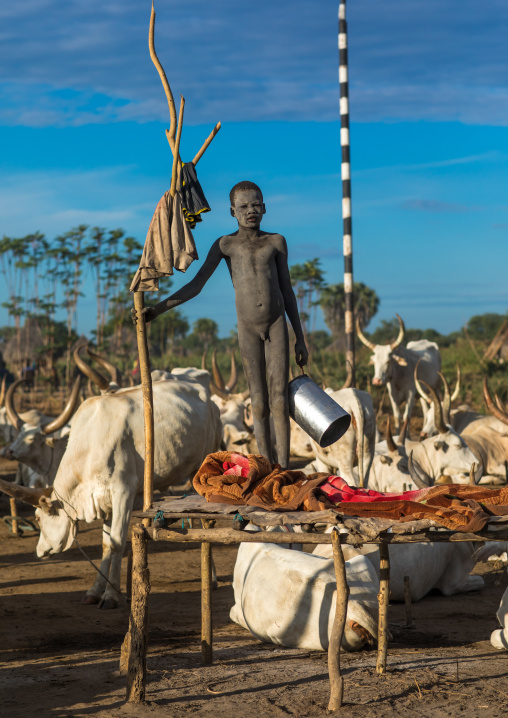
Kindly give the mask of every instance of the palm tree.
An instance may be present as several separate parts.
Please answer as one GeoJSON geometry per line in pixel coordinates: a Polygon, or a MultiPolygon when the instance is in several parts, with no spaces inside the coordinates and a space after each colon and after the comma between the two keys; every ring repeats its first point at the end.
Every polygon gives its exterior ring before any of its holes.
{"type": "MultiPolygon", "coordinates": [[[[345,314],[345,302],[344,283],[339,284],[327,285],[321,289],[320,298],[318,302],[322,309],[325,321],[335,341],[339,338],[343,331],[344,318],[345,314]]],[[[373,316],[377,313],[379,306],[379,298],[374,290],[370,288],[363,283],[355,283],[353,288],[354,294],[355,316],[359,318],[360,325],[362,329],[367,326],[373,316]]]]}

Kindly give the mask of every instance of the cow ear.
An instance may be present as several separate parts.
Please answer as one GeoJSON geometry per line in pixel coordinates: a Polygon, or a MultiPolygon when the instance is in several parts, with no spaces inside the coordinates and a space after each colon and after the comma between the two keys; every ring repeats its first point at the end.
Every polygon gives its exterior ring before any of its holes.
{"type": "Polygon", "coordinates": [[[61,506],[61,502],[57,500],[53,500],[46,496],[41,496],[39,500],[39,506],[43,511],[49,515],[55,515],[61,506]]]}
{"type": "Polygon", "coordinates": [[[49,448],[54,448],[54,437],[47,437],[45,442],[47,446],[51,447],[49,448]]]}
{"type": "Polygon", "coordinates": [[[393,355],[393,357],[397,363],[401,366],[407,366],[407,361],[402,357],[395,355],[393,355]]]}
{"type": "Polygon", "coordinates": [[[39,500],[39,506],[45,513],[50,514],[52,509],[52,503],[51,499],[45,496],[41,496],[39,500]]]}

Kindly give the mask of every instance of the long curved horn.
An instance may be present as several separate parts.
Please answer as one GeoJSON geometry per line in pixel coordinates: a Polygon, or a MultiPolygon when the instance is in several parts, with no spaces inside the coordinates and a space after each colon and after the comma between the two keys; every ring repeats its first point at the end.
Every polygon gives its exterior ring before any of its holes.
{"type": "MultiPolygon", "coordinates": [[[[501,421],[503,423],[508,425],[508,415],[497,406],[496,405],[493,400],[488,386],[488,382],[487,377],[484,377],[483,382],[483,388],[484,398],[487,406],[491,414],[501,421]]],[[[7,405],[7,397],[6,399],[6,407],[7,405]]],[[[7,395],[10,393],[8,391],[7,395]]]]}
{"type": "Polygon", "coordinates": [[[347,360],[346,359],[346,364],[347,374],[346,379],[344,383],[341,388],[342,389],[349,388],[352,386],[353,374],[351,363],[347,360]]]}
{"type": "Polygon", "coordinates": [[[408,468],[411,476],[414,482],[420,489],[424,489],[432,486],[433,482],[432,478],[427,474],[413,456],[413,451],[411,451],[408,458],[408,468]]]}
{"type": "Polygon", "coordinates": [[[363,333],[360,326],[359,316],[356,319],[356,329],[358,337],[363,344],[368,347],[371,351],[375,352],[376,345],[368,339],[363,333]]]}
{"type": "Polygon", "coordinates": [[[451,395],[450,388],[448,383],[444,375],[439,371],[438,374],[442,381],[444,389],[444,393],[442,405],[443,409],[443,414],[444,420],[446,424],[450,424],[451,395]]]}
{"type": "Polygon", "coordinates": [[[474,483],[478,485],[483,475],[484,468],[481,456],[478,460],[478,464],[476,465],[476,469],[472,469],[475,465],[474,461],[470,472],[470,478],[471,476],[471,472],[473,473],[474,483]]]}
{"type": "Polygon", "coordinates": [[[460,390],[461,372],[460,367],[458,361],[456,365],[457,373],[457,382],[453,392],[451,396],[451,400],[452,402],[456,400],[459,396],[460,390]]]}
{"type": "Polygon", "coordinates": [[[73,355],[74,360],[77,366],[84,375],[91,380],[98,386],[100,390],[105,390],[109,388],[109,383],[104,376],[85,363],[85,362],[80,355],[80,350],[85,346],[89,345],[81,344],[74,350],[73,355]]]}
{"type": "Polygon", "coordinates": [[[235,353],[233,350],[231,353],[231,368],[230,377],[225,387],[226,391],[231,393],[235,387],[237,383],[238,379],[238,372],[236,362],[235,353]]]}
{"type": "Polygon", "coordinates": [[[398,439],[399,446],[404,447],[406,440],[409,424],[409,417],[407,417],[404,422],[400,431],[398,439]]]}
{"type": "Polygon", "coordinates": [[[222,391],[227,393],[223,378],[217,364],[216,357],[217,350],[215,348],[212,354],[212,371],[215,383],[222,391]]]}
{"type": "Polygon", "coordinates": [[[90,348],[87,344],[87,352],[91,359],[97,361],[103,368],[107,370],[111,378],[111,381],[121,386],[121,372],[110,361],[105,358],[94,352],[90,348]]]}
{"type": "Polygon", "coordinates": [[[437,429],[440,434],[444,434],[448,432],[448,428],[445,424],[443,414],[443,408],[439,398],[435,390],[422,380],[421,382],[427,392],[431,398],[432,402],[434,406],[435,424],[437,429]]]}
{"type": "Polygon", "coordinates": [[[0,407],[3,406],[5,399],[6,389],[7,373],[5,373],[3,377],[0,392],[0,407]]]}
{"type": "Polygon", "coordinates": [[[389,416],[387,419],[386,426],[385,434],[387,445],[388,450],[391,452],[395,452],[396,450],[396,446],[391,433],[391,424],[389,416]]]}
{"type": "Polygon", "coordinates": [[[42,427],[42,432],[46,435],[53,433],[64,426],[68,422],[75,412],[79,403],[80,395],[79,397],[81,378],[79,375],[75,380],[73,386],[70,396],[66,405],[60,415],[48,424],[42,427]]]}
{"type": "MultiPolygon", "coordinates": [[[[215,394],[221,398],[226,400],[230,398],[230,395],[222,387],[222,389],[210,378],[210,389],[213,394],[215,394]]],[[[207,355],[206,348],[202,356],[202,370],[208,371],[206,363],[206,353],[207,355]]],[[[213,365],[213,359],[212,362],[213,365]]]]}
{"type": "Polygon", "coordinates": [[[18,379],[10,386],[7,392],[5,399],[5,406],[8,418],[12,425],[19,431],[22,427],[24,423],[18,414],[14,406],[14,402],[13,397],[14,393],[19,386],[26,380],[22,379],[18,379]]]}
{"type": "Polygon", "coordinates": [[[399,323],[399,333],[397,338],[394,342],[390,344],[390,349],[394,350],[401,344],[404,338],[405,330],[404,322],[398,314],[395,315],[397,316],[399,323]]]}
{"type": "Polygon", "coordinates": [[[39,488],[31,488],[27,487],[0,479],[0,490],[7,495],[36,507],[39,506],[39,501],[43,496],[50,497],[53,489],[53,487],[39,488]]]}
{"type": "Polygon", "coordinates": [[[431,400],[429,396],[425,393],[418,379],[418,368],[421,361],[421,357],[417,363],[414,370],[414,376],[415,386],[419,394],[427,403],[429,405],[431,404],[431,400]]]}

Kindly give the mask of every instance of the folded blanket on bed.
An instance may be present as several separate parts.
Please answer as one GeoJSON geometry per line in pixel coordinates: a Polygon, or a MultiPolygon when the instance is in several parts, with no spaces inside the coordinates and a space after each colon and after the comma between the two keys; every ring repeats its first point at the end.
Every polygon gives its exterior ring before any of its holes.
{"type": "Polygon", "coordinates": [[[508,515],[508,488],[491,489],[461,484],[440,485],[401,494],[383,494],[375,491],[349,486],[343,479],[320,472],[307,475],[300,471],[282,470],[278,464],[271,464],[264,456],[239,454],[225,451],[208,455],[193,480],[194,489],[208,501],[241,505],[249,505],[276,511],[316,511],[332,508],[345,515],[374,518],[386,518],[403,521],[431,519],[452,530],[474,532],[482,530],[492,515],[508,515]]]}

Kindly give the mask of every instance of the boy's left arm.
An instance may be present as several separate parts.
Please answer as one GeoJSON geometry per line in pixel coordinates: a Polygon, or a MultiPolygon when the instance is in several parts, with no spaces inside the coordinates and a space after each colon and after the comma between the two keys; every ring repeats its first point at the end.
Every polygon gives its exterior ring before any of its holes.
{"type": "Polygon", "coordinates": [[[300,366],[306,365],[308,361],[308,351],[306,346],[300,319],[298,309],[297,302],[291,282],[289,271],[287,244],[285,238],[281,236],[278,245],[278,251],[275,259],[277,267],[280,288],[283,296],[286,313],[290,321],[296,337],[295,350],[296,363],[300,366]]]}

